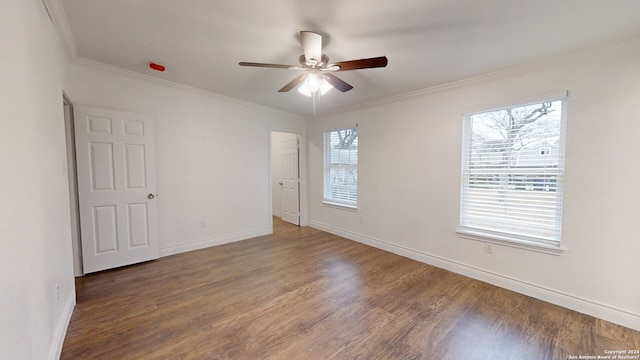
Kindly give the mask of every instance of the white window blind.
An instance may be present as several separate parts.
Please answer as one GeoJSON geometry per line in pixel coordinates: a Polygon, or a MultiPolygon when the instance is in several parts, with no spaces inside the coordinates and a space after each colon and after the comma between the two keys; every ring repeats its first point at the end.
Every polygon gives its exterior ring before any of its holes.
{"type": "Polygon", "coordinates": [[[516,106],[478,113],[466,114],[464,120],[462,171],[460,232],[471,232],[492,238],[541,243],[549,245],[559,245],[561,237],[565,135],[565,99],[516,106]]]}
{"type": "Polygon", "coordinates": [[[324,201],[327,202],[341,204],[355,207],[357,204],[357,181],[358,159],[358,135],[357,128],[324,132],[324,201]]]}

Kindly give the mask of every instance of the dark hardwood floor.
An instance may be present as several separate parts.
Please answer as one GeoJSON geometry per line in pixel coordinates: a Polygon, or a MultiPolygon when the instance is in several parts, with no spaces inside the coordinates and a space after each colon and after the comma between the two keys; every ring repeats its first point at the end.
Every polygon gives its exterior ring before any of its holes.
{"type": "Polygon", "coordinates": [[[239,242],[163,258],[155,261],[77,278],[77,303],[64,343],[62,359],[427,359],[568,359],[570,355],[605,355],[605,350],[640,350],[640,332],[604,321],[310,228],[292,226],[274,218],[274,234],[239,242]]]}

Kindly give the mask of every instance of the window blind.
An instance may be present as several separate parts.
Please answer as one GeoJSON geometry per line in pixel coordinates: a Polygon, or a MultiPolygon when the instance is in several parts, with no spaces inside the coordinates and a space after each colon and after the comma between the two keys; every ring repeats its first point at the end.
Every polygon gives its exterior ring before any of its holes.
{"type": "Polygon", "coordinates": [[[557,245],[561,238],[565,135],[566,123],[565,99],[517,106],[464,115],[460,229],[468,230],[502,238],[531,241],[557,245]]]}
{"type": "Polygon", "coordinates": [[[358,159],[358,137],[357,128],[339,130],[324,133],[324,200],[327,201],[353,206],[357,205],[357,181],[358,159]]]}

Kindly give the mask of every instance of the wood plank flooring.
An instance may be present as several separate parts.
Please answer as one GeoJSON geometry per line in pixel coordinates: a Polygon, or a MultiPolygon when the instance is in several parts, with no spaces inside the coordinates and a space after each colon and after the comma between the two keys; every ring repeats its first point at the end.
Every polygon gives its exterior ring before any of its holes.
{"type": "Polygon", "coordinates": [[[640,350],[640,332],[607,322],[310,228],[293,226],[274,218],[274,234],[225,245],[162,258],[155,261],[77,278],[77,303],[64,343],[62,359],[456,359],[567,359],[571,356],[605,355],[605,350],[640,350]]]}

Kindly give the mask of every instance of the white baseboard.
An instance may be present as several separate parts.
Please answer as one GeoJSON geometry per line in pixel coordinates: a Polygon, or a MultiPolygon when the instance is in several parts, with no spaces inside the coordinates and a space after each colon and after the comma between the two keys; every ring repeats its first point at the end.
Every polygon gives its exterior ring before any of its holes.
{"type": "Polygon", "coordinates": [[[76,295],[74,290],[70,296],[69,296],[64,308],[62,315],[55,329],[47,358],[49,360],[56,360],[60,359],[64,341],[74,308],[76,304],[76,295]]]}
{"type": "Polygon", "coordinates": [[[274,209],[272,211],[272,216],[278,217],[282,217],[282,211],[274,209]]]}
{"type": "Polygon", "coordinates": [[[465,264],[438,256],[415,250],[368,236],[315,221],[309,221],[309,226],[333,234],[408,258],[444,269],[478,280],[532,297],[585,314],[640,331],[640,314],[634,313],[594,301],[551,289],[465,264]]]}
{"type": "Polygon", "coordinates": [[[265,227],[263,228],[255,229],[250,231],[210,238],[191,243],[174,246],[160,249],[160,256],[163,257],[206,248],[247,239],[260,236],[271,234],[273,230],[269,227],[265,227]]]}

